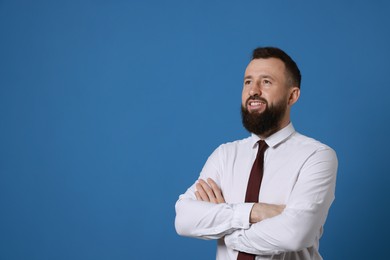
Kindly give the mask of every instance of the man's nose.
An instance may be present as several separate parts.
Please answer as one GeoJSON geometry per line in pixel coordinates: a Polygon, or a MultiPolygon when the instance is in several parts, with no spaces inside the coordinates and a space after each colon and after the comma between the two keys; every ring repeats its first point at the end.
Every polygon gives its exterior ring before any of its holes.
{"type": "Polygon", "coordinates": [[[249,95],[252,96],[257,95],[261,96],[262,92],[261,91],[260,86],[259,86],[256,84],[254,84],[251,88],[249,92],[249,95]]]}

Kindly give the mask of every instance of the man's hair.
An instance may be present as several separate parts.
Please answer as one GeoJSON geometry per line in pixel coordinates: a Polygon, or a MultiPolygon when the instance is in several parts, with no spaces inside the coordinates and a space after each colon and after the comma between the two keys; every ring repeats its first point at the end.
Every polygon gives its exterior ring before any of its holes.
{"type": "Polygon", "coordinates": [[[301,74],[299,69],[297,65],[293,59],[281,49],[274,47],[259,47],[254,50],[252,56],[252,60],[255,59],[259,59],[276,58],[281,60],[285,65],[286,70],[288,78],[288,82],[293,86],[300,88],[301,80],[301,74]]]}

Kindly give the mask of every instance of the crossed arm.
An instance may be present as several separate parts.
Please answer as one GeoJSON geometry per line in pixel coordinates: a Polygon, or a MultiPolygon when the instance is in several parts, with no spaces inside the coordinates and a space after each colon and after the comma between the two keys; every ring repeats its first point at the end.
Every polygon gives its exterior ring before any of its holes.
{"type": "Polygon", "coordinates": [[[207,239],[223,239],[227,247],[234,250],[257,254],[277,254],[282,252],[297,251],[313,246],[321,235],[322,226],[325,222],[328,210],[334,198],[334,194],[337,166],[337,157],[332,150],[325,148],[315,152],[306,160],[304,165],[300,170],[300,174],[289,197],[286,205],[277,205],[262,203],[232,203],[226,202],[224,196],[218,183],[222,183],[218,174],[220,170],[213,160],[209,160],[202,171],[201,178],[184,193],[179,198],[175,205],[176,211],[175,227],[179,235],[207,239]]]}
{"type": "MultiPolygon", "coordinates": [[[[225,201],[221,190],[212,178],[208,178],[207,182],[201,179],[200,179],[196,185],[195,195],[198,201],[202,201],[209,202],[217,204],[221,203],[225,203],[225,201]]],[[[256,223],[268,218],[276,216],[282,213],[286,205],[279,205],[263,203],[255,203],[252,208],[250,213],[249,220],[250,223],[256,223]]]]}

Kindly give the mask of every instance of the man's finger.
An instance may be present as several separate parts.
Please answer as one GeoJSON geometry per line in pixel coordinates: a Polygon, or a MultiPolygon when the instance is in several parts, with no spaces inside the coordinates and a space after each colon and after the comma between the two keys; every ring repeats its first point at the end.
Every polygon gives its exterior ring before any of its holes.
{"type": "Polygon", "coordinates": [[[213,179],[209,178],[207,180],[215,195],[217,202],[218,203],[225,203],[224,196],[223,198],[222,192],[218,185],[217,185],[213,179]]]}
{"type": "Polygon", "coordinates": [[[197,200],[202,201],[202,199],[198,191],[195,191],[195,195],[197,200]]]}
{"type": "Polygon", "coordinates": [[[201,184],[203,188],[205,192],[206,192],[210,202],[214,203],[218,202],[216,200],[216,197],[213,191],[210,187],[209,184],[204,181],[205,180],[200,179],[199,182],[200,186],[201,184]]]}
{"type": "Polygon", "coordinates": [[[196,186],[197,191],[199,196],[200,196],[201,200],[204,201],[208,202],[210,201],[207,194],[203,188],[203,186],[199,183],[197,183],[196,186]]]}

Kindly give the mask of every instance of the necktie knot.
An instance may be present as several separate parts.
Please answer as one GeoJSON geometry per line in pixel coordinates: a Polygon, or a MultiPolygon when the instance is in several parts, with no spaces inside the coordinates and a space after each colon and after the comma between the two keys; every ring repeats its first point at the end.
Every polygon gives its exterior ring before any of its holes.
{"type": "Polygon", "coordinates": [[[260,140],[256,143],[258,143],[258,155],[260,154],[264,154],[265,151],[268,147],[267,143],[263,140],[260,140]]]}

